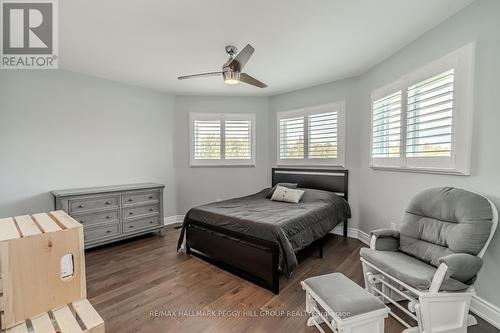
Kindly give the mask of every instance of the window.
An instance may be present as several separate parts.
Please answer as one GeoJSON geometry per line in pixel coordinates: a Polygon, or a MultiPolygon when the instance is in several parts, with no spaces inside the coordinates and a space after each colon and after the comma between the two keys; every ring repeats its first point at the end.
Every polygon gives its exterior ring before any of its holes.
{"type": "Polygon", "coordinates": [[[191,163],[192,166],[215,166],[238,165],[246,165],[250,166],[255,164],[255,156],[254,132],[255,114],[219,114],[197,113],[190,113],[191,163]]]}
{"type": "Polygon", "coordinates": [[[277,114],[278,122],[278,164],[297,165],[311,164],[318,165],[330,165],[343,166],[344,160],[344,116],[345,102],[334,103],[290,111],[280,112],[277,114]]]}
{"type": "Polygon", "coordinates": [[[392,168],[413,171],[470,174],[470,155],[471,149],[473,76],[474,44],[470,44],[408,75],[394,83],[372,93],[371,101],[371,166],[375,168],[392,168]]]}

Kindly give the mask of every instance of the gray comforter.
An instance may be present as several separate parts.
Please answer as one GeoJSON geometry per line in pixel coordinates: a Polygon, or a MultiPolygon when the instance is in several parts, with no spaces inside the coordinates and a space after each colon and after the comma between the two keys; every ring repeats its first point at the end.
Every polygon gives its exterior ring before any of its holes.
{"type": "Polygon", "coordinates": [[[351,217],[350,207],[347,201],[331,192],[310,189],[306,189],[301,201],[297,204],[273,201],[265,197],[270,189],[264,189],[256,194],[208,204],[192,208],[186,215],[179,240],[177,250],[179,250],[184,240],[184,234],[188,219],[224,228],[233,231],[274,242],[279,245],[279,269],[289,277],[298,265],[295,252],[305,247],[329,233],[335,226],[351,217]]]}

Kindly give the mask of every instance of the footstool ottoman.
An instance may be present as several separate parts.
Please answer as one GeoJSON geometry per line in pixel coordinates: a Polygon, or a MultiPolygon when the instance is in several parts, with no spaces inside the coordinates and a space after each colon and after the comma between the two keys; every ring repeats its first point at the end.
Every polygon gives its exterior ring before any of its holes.
{"type": "Polygon", "coordinates": [[[306,311],[312,315],[307,322],[308,326],[316,326],[320,332],[324,333],[324,329],[319,325],[324,322],[333,332],[344,333],[384,333],[384,319],[387,317],[390,310],[381,300],[374,296],[339,272],[331,274],[323,275],[309,278],[301,282],[302,287],[306,293],[306,311]]]}

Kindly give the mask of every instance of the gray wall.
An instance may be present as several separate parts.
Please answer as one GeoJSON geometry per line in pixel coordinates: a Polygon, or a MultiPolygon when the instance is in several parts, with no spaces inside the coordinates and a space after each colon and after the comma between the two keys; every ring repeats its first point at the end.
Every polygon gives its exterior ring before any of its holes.
{"type": "MultiPolygon", "coordinates": [[[[403,209],[414,194],[426,188],[447,185],[460,187],[483,193],[500,208],[500,157],[498,153],[500,134],[498,127],[500,120],[498,101],[500,89],[500,18],[500,0],[478,0],[439,26],[429,32],[363,76],[360,81],[362,106],[359,131],[361,138],[361,147],[360,182],[363,186],[360,199],[360,214],[361,228],[365,231],[380,227],[389,227],[390,223],[401,219],[403,209]],[[472,41],[476,41],[475,92],[475,115],[472,166],[472,176],[452,176],[396,172],[376,171],[369,168],[369,94],[375,88],[382,86],[415,69],[472,41]]],[[[500,292],[498,292],[498,277],[500,273],[500,231],[497,232],[485,258],[485,265],[476,284],[478,295],[495,304],[500,306],[500,292]]]]}
{"type": "Polygon", "coordinates": [[[218,199],[223,199],[250,194],[258,191],[270,185],[270,164],[269,159],[270,155],[269,146],[268,99],[264,97],[211,97],[177,96],[175,100],[175,135],[176,139],[175,156],[175,162],[177,182],[178,208],[178,214],[185,214],[192,206],[214,201],[218,199]],[[230,113],[256,113],[256,167],[190,167],[189,148],[189,112],[230,113]]]}
{"type": "Polygon", "coordinates": [[[39,212],[53,209],[53,200],[48,192],[55,189],[153,181],[166,184],[165,206],[166,216],[175,214],[176,205],[175,180],[173,165],[173,97],[130,86],[65,71],[13,71],[3,70],[0,74],[0,217],[39,212]]]}
{"type": "MultiPolygon", "coordinates": [[[[346,99],[347,167],[351,172],[350,191],[355,195],[349,199],[353,209],[353,226],[359,225],[360,229],[366,232],[380,227],[390,227],[390,223],[400,221],[405,207],[411,198],[419,191],[434,186],[456,186],[483,193],[500,208],[500,158],[498,152],[498,146],[500,142],[498,96],[500,89],[500,21],[497,16],[500,11],[500,0],[478,0],[451,18],[427,33],[370,71],[355,79],[339,81],[285,94],[270,97],[270,121],[274,122],[276,111],[342,99],[346,99]],[[471,176],[457,176],[402,172],[376,171],[369,168],[370,95],[373,90],[392,82],[402,76],[472,41],[476,41],[475,94],[475,117],[471,176]]],[[[479,296],[500,307],[500,293],[491,291],[498,291],[498,277],[500,273],[500,231],[497,231],[490,247],[485,256],[485,264],[476,285],[479,296]]],[[[273,127],[273,142],[277,136],[273,127]]],[[[276,154],[275,149],[272,154],[274,164],[276,154]]]]}

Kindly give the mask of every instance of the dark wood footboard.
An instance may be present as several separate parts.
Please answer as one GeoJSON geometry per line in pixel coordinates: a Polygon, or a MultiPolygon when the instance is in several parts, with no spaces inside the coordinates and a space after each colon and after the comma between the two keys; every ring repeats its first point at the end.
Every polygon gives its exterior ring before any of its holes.
{"type": "Polygon", "coordinates": [[[279,251],[278,244],[273,242],[257,238],[232,231],[191,220],[188,220],[186,231],[186,252],[196,256],[217,266],[272,291],[272,292],[279,295],[279,273],[278,269],[279,251]]]}

